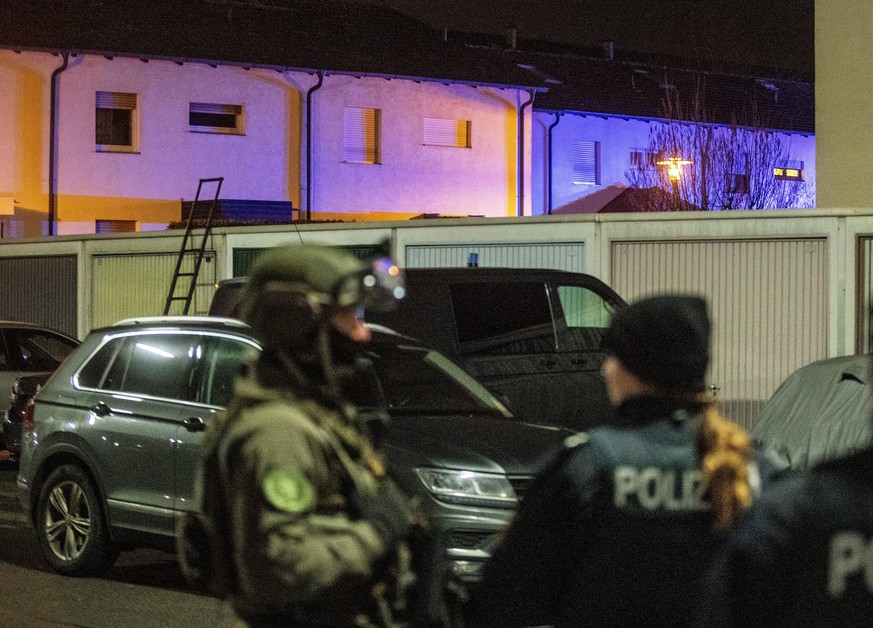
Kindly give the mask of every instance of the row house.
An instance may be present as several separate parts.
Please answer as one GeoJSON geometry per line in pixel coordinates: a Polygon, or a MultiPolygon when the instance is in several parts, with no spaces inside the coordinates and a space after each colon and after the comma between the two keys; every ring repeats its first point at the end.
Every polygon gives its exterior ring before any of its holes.
{"type": "MultiPolygon", "coordinates": [[[[660,76],[699,77],[700,73],[572,51],[522,49],[513,40],[494,44],[435,30],[388,7],[360,3],[304,0],[85,1],[45,3],[5,0],[0,22],[0,166],[0,238],[163,229],[182,218],[185,201],[193,200],[200,179],[222,178],[220,196],[225,218],[236,221],[349,220],[360,221],[441,216],[501,217],[544,214],[614,184],[630,185],[630,166],[650,163],[651,128],[662,121],[660,76]]],[[[766,126],[792,139],[792,167],[799,163],[804,181],[814,181],[814,137],[811,125],[795,124],[783,115],[766,126]]],[[[732,85],[775,81],[721,73],[707,79],[722,86],[710,97],[719,103],[732,85]]],[[[805,83],[785,81],[776,92],[786,105],[798,107],[785,86],[805,83]]],[[[730,120],[723,114],[705,121],[730,130],[730,120]]]]}

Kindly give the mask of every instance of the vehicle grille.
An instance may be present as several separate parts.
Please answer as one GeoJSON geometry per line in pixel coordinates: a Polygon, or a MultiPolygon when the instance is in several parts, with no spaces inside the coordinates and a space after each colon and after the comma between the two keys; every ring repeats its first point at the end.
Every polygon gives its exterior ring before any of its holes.
{"type": "Polygon", "coordinates": [[[533,477],[529,476],[511,476],[508,478],[519,500],[523,499],[529,486],[533,480],[533,477]]]}
{"type": "Polygon", "coordinates": [[[448,535],[449,547],[456,548],[473,550],[474,549],[485,549],[489,548],[495,535],[495,531],[471,530],[451,530],[448,535]]]}

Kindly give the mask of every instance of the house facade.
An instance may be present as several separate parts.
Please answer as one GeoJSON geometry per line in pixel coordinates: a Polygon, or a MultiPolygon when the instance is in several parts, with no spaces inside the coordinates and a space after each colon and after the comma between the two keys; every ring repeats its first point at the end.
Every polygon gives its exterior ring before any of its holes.
{"type": "MultiPolygon", "coordinates": [[[[648,151],[654,127],[664,124],[664,83],[684,91],[699,71],[670,70],[670,80],[651,77],[668,73],[663,67],[578,52],[532,52],[508,43],[483,45],[441,34],[386,7],[301,0],[282,2],[131,0],[125,3],[86,2],[55,7],[53,29],[40,29],[40,3],[7,0],[0,23],[0,106],[7,114],[0,122],[0,238],[163,229],[182,218],[182,202],[194,199],[199,179],[222,178],[220,198],[239,201],[283,203],[288,219],[362,221],[440,216],[498,217],[540,215],[613,184],[629,185],[633,167],[654,167],[648,151]]],[[[814,181],[814,127],[803,115],[812,106],[811,90],[791,88],[804,82],[779,83],[781,100],[772,99],[774,79],[710,73],[711,100],[722,108],[707,123],[730,129],[738,108],[754,103],[768,116],[766,128],[786,137],[803,182],[814,181]]]]}
{"type": "Polygon", "coordinates": [[[533,108],[532,157],[533,206],[545,214],[611,186],[660,187],[669,190],[673,187],[666,168],[671,158],[682,162],[675,189],[683,207],[711,210],[746,209],[810,208],[815,206],[815,145],[814,84],[811,77],[779,74],[765,68],[698,67],[626,55],[618,57],[610,44],[598,55],[594,49],[585,55],[556,51],[517,51],[519,58],[542,77],[549,89],[537,95],[533,108]]]}
{"type": "Polygon", "coordinates": [[[307,121],[306,96],[319,79],[310,73],[166,61],[79,54],[57,76],[55,140],[50,142],[51,76],[63,64],[61,57],[41,52],[0,52],[0,107],[12,113],[0,128],[0,145],[8,147],[0,161],[0,194],[10,199],[2,219],[5,237],[37,236],[46,232],[51,144],[55,145],[55,234],[92,233],[104,226],[124,230],[162,229],[180,218],[180,199],[191,200],[200,178],[223,177],[222,198],[285,202],[315,219],[352,219],[407,218],[422,214],[504,216],[516,214],[517,89],[337,75],[323,76],[319,89],[310,94],[311,112],[307,121]],[[307,152],[306,122],[311,130],[307,152]]]}
{"type": "MultiPolygon", "coordinates": [[[[532,123],[532,201],[535,214],[545,214],[611,186],[632,186],[637,179],[639,170],[658,170],[658,156],[650,145],[653,133],[668,122],[655,117],[645,119],[581,112],[542,112],[534,111],[532,123]]],[[[815,203],[815,135],[807,132],[795,132],[767,129],[758,132],[775,134],[784,145],[789,156],[785,161],[799,170],[797,183],[805,187],[797,193],[797,202],[784,207],[771,206],[766,209],[813,207],[815,203]]],[[[780,176],[777,172],[780,164],[776,161],[768,171],[774,181],[780,176]]],[[[738,165],[736,175],[747,176],[748,167],[738,165]]],[[[721,126],[718,130],[727,134],[731,132],[730,126],[721,126]]],[[[725,188],[731,185],[731,181],[725,180],[725,188]]]]}

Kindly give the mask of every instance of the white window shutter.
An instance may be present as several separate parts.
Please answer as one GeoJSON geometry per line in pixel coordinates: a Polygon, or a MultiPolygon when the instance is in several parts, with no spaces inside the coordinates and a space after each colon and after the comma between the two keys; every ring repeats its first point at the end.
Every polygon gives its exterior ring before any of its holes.
{"type": "Polygon", "coordinates": [[[573,184],[595,185],[599,184],[599,142],[593,141],[573,141],[573,184]]]}
{"type": "Polygon", "coordinates": [[[469,134],[470,122],[466,120],[443,119],[433,118],[424,118],[423,125],[423,144],[427,145],[466,148],[470,147],[469,134]]]}
{"type": "Polygon", "coordinates": [[[96,108],[103,109],[120,109],[135,110],[137,103],[137,94],[133,93],[105,92],[99,91],[96,94],[96,108]]]}
{"type": "Polygon", "coordinates": [[[379,141],[379,109],[345,107],[344,112],[343,159],[347,162],[374,164],[379,163],[378,147],[379,141]]]}

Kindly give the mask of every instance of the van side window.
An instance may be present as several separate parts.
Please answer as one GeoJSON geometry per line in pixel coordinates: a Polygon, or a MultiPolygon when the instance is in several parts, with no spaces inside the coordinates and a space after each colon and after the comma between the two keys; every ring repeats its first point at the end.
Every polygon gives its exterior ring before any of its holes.
{"type": "Polygon", "coordinates": [[[559,343],[563,350],[599,351],[602,336],[608,324],[614,308],[600,295],[588,288],[575,285],[559,285],[556,290],[563,313],[566,327],[566,332],[560,334],[559,343]]]}
{"type": "Polygon", "coordinates": [[[554,351],[556,347],[555,333],[546,285],[542,282],[524,282],[492,283],[466,283],[450,285],[450,292],[454,313],[460,352],[464,354],[473,354],[486,351],[490,354],[536,353],[554,351]]]}

